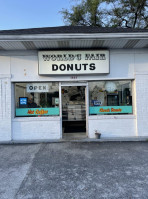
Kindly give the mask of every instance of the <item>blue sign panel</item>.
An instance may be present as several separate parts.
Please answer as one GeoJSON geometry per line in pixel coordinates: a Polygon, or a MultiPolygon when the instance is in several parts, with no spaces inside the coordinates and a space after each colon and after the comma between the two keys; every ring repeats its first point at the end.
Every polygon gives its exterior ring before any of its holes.
{"type": "Polygon", "coordinates": [[[22,105],[27,105],[28,99],[27,97],[20,97],[19,100],[19,104],[22,105]]]}
{"type": "Polygon", "coordinates": [[[131,115],[132,111],[132,106],[101,106],[97,107],[93,106],[95,107],[90,107],[89,110],[90,115],[97,114],[119,114],[130,113],[131,115]]]}
{"type": "Polygon", "coordinates": [[[58,116],[59,114],[59,108],[57,107],[53,107],[55,108],[17,108],[16,111],[16,116],[49,116],[51,115],[55,116],[53,115],[58,116]]]}

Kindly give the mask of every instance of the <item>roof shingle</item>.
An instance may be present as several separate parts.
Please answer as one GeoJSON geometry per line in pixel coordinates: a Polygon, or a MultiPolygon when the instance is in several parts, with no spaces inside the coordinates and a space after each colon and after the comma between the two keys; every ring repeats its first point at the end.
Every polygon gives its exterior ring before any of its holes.
{"type": "Polygon", "coordinates": [[[67,34],[74,33],[76,34],[81,33],[85,34],[90,33],[88,34],[99,33],[130,33],[135,32],[133,33],[144,32],[148,32],[148,29],[141,29],[123,28],[118,28],[106,27],[102,27],[84,26],[61,26],[57,27],[49,27],[39,28],[23,29],[5,30],[1,30],[0,33],[0,35],[17,35],[42,34],[67,34]]]}

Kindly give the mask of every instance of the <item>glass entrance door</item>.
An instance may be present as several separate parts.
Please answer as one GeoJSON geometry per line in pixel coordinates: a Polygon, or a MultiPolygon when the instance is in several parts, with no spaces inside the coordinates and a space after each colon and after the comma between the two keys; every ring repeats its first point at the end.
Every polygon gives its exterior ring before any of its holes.
{"type": "Polygon", "coordinates": [[[86,133],[86,108],[85,91],[86,87],[84,86],[62,86],[61,92],[62,104],[62,119],[63,133],[86,133]]]}

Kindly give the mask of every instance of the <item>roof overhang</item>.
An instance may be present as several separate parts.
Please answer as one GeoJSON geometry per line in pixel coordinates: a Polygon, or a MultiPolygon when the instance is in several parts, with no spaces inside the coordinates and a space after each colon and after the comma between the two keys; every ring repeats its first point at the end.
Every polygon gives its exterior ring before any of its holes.
{"type": "Polygon", "coordinates": [[[112,38],[116,39],[120,38],[125,39],[145,39],[143,38],[148,39],[148,33],[95,33],[91,34],[41,34],[33,35],[35,34],[29,35],[0,35],[0,40],[4,41],[5,40],[11,40],[15,41],[26,40],[43,40],[64,39],[114,39],[112,38]]]}
{"type": "Polygon", "coordinates": [[[99,48],[114,49],[131,49],[148,48],[148,32],[140,32],[138,33],[93,33],[89,34],[85,33],[85,34],[80,33],[78,34],[74,33],[68,34],[40,34],[18,35],[0,35],[0,50],[41,50],[46,49],[44,50],[57,49],[92,49],[96,48],[101,49],[99,48]]]}

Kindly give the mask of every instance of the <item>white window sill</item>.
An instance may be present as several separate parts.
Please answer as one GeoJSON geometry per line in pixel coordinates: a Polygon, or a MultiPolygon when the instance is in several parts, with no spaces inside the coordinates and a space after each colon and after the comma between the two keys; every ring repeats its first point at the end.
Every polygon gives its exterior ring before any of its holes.
{"type": "Polygon", "coordinates": [[[88,119],[91,120],[97,120],[112,119],[136,119],[136,116],[132,114],[130,115],[131,114],[127,115],[89,115],[88,119]]]}
{"type": "Polygon", "coordinates": [[[60,116],[51,116],[47,117],[17,117],[12,120],[14,122],[21,122],[36,121],[60,121],[60,116]]]}

